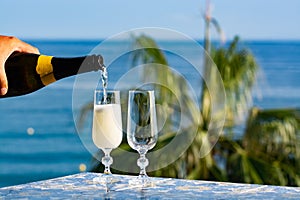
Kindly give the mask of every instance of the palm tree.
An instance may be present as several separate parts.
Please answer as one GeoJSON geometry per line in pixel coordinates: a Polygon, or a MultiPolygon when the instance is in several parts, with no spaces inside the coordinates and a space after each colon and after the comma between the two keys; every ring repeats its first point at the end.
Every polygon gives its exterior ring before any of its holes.
{"type": "Polygon", "coordinates": [[[252,101],[251,90],[256,78],[256,74],[258,67],[254,57],[248,49],[244,48],[241,49],[239,43],[239,37],[235,36],[232,42],[230,43],[228,48],[223,47],[216,49],[212,47],[210,39],[210,24],[214,27],[220,36],[221,42],[225,42],[225,37],[221,27],[217,20],[211,16],[210,4],[210,0],[206,1],[207,8],[204,17],[205,24],[204,45],[205,50],[211,57],[218,69],[216,72],[210,65],[206,56],[204,60],[204,78],[202,82],[202,96],[201,100],[202,108],[202,114],[204,121],[204,128],[208,126],[211,115],[211,98],[206,84],[214,84],[216,81],[214,77],[216,73],[220,73],[224,85],[226,96],[226,126],[231,127],[242,121],[247,112],[252,101]]]}

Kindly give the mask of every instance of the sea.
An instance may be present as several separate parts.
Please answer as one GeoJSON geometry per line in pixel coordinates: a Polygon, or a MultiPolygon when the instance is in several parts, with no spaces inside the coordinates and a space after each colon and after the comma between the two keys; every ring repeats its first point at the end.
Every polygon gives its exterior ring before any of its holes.
{"type": "MultiPolygon", "coordinates": [[[[70,77],[58,81],[36,92],[24,96],[0,99],[0,187],[15,185],[73,174],[90,170],[93,156],[83,143],[77,132],[76,120],[74,118],[74,86],[77,77],[70,77]]],[[[257,80],[253,90],[253,100],[252,105],[262,109],[285,108],[300,108],[300,41],[259,40],[253,41],[242,41],[243,46],[249,49],[255,57],[260,68],[257,74],[257,80]]],[[[119,50],[129,41],[116,41],[109,45],[101,46],[102,40],[50,40],[33,39],[25,41],[39,48],[41,53],[58,57],[74,57],[87,55],[93,53],[97,48],[110,62],[108,67],[109,79],[109,86],[113,86],[130,68],[129,58],[125,56],[126,52],[119,50]],[[121,57],[115,61],[111,60],[117,58],[121,57]]],[[[191,81],[192,88],[200,88],[197,84],[198,80],[194,79],[194,71],[187,67],[187,63],[171,55],[167,55],[169,64],[176,68],[179,73],[185,74],[185,78],[191,81]]],[[[173,49],[182,49],[189,58],[196,59],[198,55],[194,51],[195,46],[186,41],[169,40],[158,42],[169,45],[169,52],[173,49]]],[[[90,99],[92,100],[93,87],[89,87],[91,91],[90,99]]],[[[203,41],[198,41],[201,47],[203,41]]],[[[90,86],[84,85],[85,89],[90,86]]],[[[96,74],[98,76],[97,72],[90,72],[96,74]]]]}

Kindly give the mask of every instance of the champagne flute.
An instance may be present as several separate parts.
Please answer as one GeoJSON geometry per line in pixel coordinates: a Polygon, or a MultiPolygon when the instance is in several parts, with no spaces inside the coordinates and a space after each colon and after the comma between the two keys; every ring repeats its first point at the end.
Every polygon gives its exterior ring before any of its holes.
{"type": "Polygon", "coordinates": [[[147,186],[151,184],[147,175],[146,170],[147,165],[148,166],[149,162],[146,156],[147,151],[153,148],[156,144],[158,136],[155,105],[155,100],[154,91],[134,90],[129,90],[128,107],[127,132],[127,137],[128,143],[132,149],[137,150],[140,156],[141,157],[137,160],[137,164],[140,168],[139,178],[131,183],[138,185],[147,186]]]}
{"type": "Polygon", "coordinates": [[[104,152],[104,157],[102,157],[102,163],[105,167],[104,171],[103,176],[97,177],[94,181],[102,183],[113,182],[112,175],[110,170],[110,166],[113,162],[110,152],[121,144],[123,132],[122,131],[121,107],[120,102],[120,91],[108,91],[100,90],[96,89],[94,95],[94,104],[93,119],[92,138],[95,145],[104,152]],[[104,180],[100,179],[104,177],[104,180]]]}

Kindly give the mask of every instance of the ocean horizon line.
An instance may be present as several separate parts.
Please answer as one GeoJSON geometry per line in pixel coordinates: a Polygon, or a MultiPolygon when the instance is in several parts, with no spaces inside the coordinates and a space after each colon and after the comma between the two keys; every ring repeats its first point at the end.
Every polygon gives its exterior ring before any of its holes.
{"type": "MultiPolygon", "coordinates": [[[[103,37],[99,38],[64,38],[66,37],[56,38],[50,37],[46,38],[28,37],[29,38],[23,37],[25,38],[20,38],[25,41],[46,42],[79,42],[77,41],[84,42],[100,42],[104,41],[108,39],[111,41],[121,42],[129,39],[124,38],[112,39],[108,37],[106,38],[103,37]]],[[[240,37],[240,41],[248,43],[249,42],[277,42],[293,42],[300,43],[300,38],[253,38],[255,39],[247,38],[249,39],[240,37]]],[[[172,42],[189,41],[187,38],[187,40],[172,38],[169,39],[165,38],[154,38],[156,41],[161,42],[172,42]]],[[[204,42],[204,38],[191,38],[193,37],[189,38],[195,41],[202,43],[204,42]]],[[[211,42],[214,43],[218,43],[221,41],[218,39],[212,39],[211,42]]],[[[226,39],[225,43],[229,43],[229,42],[233,41],[234,38],[226,39]]]]}

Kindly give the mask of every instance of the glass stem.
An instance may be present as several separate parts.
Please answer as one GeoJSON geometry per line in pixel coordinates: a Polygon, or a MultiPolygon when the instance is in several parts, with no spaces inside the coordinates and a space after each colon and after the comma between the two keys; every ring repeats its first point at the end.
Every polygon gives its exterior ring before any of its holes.
{"type": "Polygon", "coordinates": [[[139,177],[144,178],[146,178],[147,177],[146,170],[147,165],[148,167],[149,162],[145,155],[146,155],[147,151],[147,149],[141,148],[139,151],[140,157],[137,161],[137,164],[140,168],[140,172],[139,177]]]}
{"type": "Polygon", "coordinates": [[[111,174],[110,167],[110,166],[113,162],[113,160],[111,156],[110,157],[110,152],[113,150],[110,148],[104,148],[103,151],[105,155],[104,156],[103,158],[102,156],[102,163],[105,167],[104,174],[111,174]]]}

